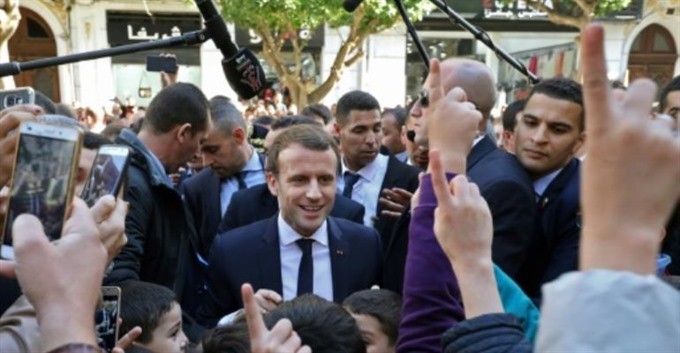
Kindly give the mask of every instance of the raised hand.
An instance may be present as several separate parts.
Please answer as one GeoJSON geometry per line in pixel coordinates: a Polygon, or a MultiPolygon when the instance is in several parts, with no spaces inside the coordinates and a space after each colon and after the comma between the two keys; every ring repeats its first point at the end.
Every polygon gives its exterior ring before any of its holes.
{"type": "Polygon", "coordinates": [[[49,351],[66,343],[75,342],[95,344],[94,330],[92,320],[98,299],[106,260],[106,251],[99,237],[99,232],[91,212],[82,200],[76,198],[69,218],[64,225],[65,232],[57,243],[50,243],[39,219],[32,215],[20,215],[13,224],[14,248],[16,263],[16,274],[23,291],[31,303],[35,307],[45,351],[49,351]]]}
{"type": "Polygon", "coordinates": [[[430,66],[429,97],[430,107],[426,114],[427,130],[430,149],[438,149],[445,171],[464,175],[466,167],[465,161],[477,132],[478,126],[482,118],[482,114],[476,110],[474,104],[467,101],[467,95],[463,89],[456,87],[446,93],[441,79],[440,64],[438,60],[432,59],[430,66]]]}
{"type": "Polygon", "coordinates": [[[432,182],[437,200],[437,207],[435,211],[435,218],[434,229],[437,240],[451,262],[477,262],[486,261],[491,264],[491,247],[493,235],[493,227],[490,209],[481,194],[476,184],[468,181],[466,176],[458,175],[448,183],[442,168],[439,151],[434,150],[430,152],[430,162],[432,166],[432,182]]]}
{"type": "Polygon", "coordinates": [[[661,121],[648,119],[657,88],[651,80],[638,80],[633,83],[620,102],[610,96],[603,45],[604,31],[600,24],[591,24],[584,31],[582,37],[581,60],[584,76],[585,126],[589,141],[589,150],[583,166],[581,195],[583,215],[583,226],[580,261],[581,270],[603,268],[647,274],[654,273],[654,262],[659,246],[658,236],[680,194],[680,142],[661,121]]]}
{"type": "Polygon", "coordinates": [[[281,320],[270,330],[265,326],[260,308],[255,299],[252,287],[248,284],[244,284],[241,289],[248,329],[250,338],[251,352],[256,353],[312,353],[311,349],[307,346],[302,346],[300,337],[295,332],[290,321],[286,319],[281,320]]]}
{"type": "Polygon", "coordinates": [[[441,160],[439,150],[431,150],[430,155],[430,160],[432,184],[437,200],[437,205],[434,216],[434,231],[438,242],[446,254],[457,277],[465,310],[465,317],[470,319],[480,315],[504,312],[497,287],[491,256],[491,247],[493,235],[492,219],[489,207],[475,184],[468,181],[464,175],[458,175],[451,182],[447,183],[441,160]]]}

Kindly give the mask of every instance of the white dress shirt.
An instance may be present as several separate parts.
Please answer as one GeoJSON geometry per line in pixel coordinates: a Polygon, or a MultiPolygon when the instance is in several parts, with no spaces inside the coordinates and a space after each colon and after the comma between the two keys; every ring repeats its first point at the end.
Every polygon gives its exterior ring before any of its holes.
{"type": "MultiPolygon", "coordinates": [[[[373,227],[373,222],[372,218],[376,216],[378,201],[382,191],[382,185],[386,174],[389,157],[385,155],[378,154],[376,158],[371,162],[358,171],[352,171],[348,169],[343,158],[342,169],[342,176],[347,171],[354,172],[360,176],[359,180],[354,185],[352,191],[351,199],[361,204],[365,207],[364,224],[369,227],[373,227]]],[[[339,194],[342,194],[345,185],[344,178],[339,178],[337,185],[339,194]]]]}
{"type": "MultiPolygon", "coordinates": [[[[297,296],[298,277],[300,264],[302,257],[302,251],[295,241],[302,237],[286,223],[280,212],[277,218],[278,227],[281,265],[281,274],[283,289],[282,297],[285,301],[293,299],[297,296]]],[[[333,286],[330,253],[328,238],[327,221],[324,221],[320,227],[310,238],[314,240],[312,246],[313,268],[313,293],[329,301],[333,301],[333,286]]]]}
{"type": "MultiPolygon", "coordinates": [[[[256,151],[251,148],[252,152],[251,156],[241,171],[242,172],[248,172],[244,176],[244,181],[247,187],[250,187],[261,184],[266,182],[264,170],[262,164],[256,151]]],[[[239,190],[238,177],[235,175],[229,177],[221,182],[220,191],[220,200],[221,214],[224,215],[230,203],[232,195],[239,190]]]]}

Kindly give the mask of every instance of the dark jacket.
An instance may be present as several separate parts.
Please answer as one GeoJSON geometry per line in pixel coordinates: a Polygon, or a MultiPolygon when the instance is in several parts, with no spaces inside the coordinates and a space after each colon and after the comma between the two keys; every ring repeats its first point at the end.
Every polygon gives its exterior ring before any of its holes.
{"type": "Polygon", "coordinates": [[[532,353],[533,349],[530,343],[525,339],[523,331],[518,319],[510,314],[497,313],[482,315],[462,322],[445,332],[442,337],[443,353],[463,352],[468,353],[532,353]]]}
{"type": "MultiPolygon", "coordinates": [[[[192,218],[192,224],[198,236],[199,247],[199,251],[202,256],[207,259],[213,240],[218,232],[219,227],[223,217],[221,210],[221,181],[219,176],[211,167],[206,167],[199,173],[184,182],[182,196],[192,218]]],[[[264,170],[264,155],[258,154],[259,160],[264,170]]]]}
{"type": "MultiPolygon", "coordinates": [[[[208,290],[197,315],[200,323],[208,327],[214,326],[221,317],[242,307],[241,284],[250,283],[255,291],[262,288],[268,289],[283,294],[283,280],[281,276],[281,261],[277,215],[270,218],[220,234],[216,237],[211,249],[208,272],[208,290]]],[[[327,217],[328,243],[331,259],[331,276],[333,284],[333,301],[340,303],[349,295],[359,290],[368,289],[379,282],[382,260],[380,240],[375,230],[343,219],[327,217]]]]}
{"type": "MultiPolygon", "coordinates": [[[[532,182],[515,157],[497,148],[489,138],[485,137],[474,146],[468,156],[467,163],[467,172],[470,179],[477,184],[492,213],[494,229],[492,256],[495,263],[511,277],[515,279],[527,255],[528,248],[533,235],[533,227],[536,210],[532,182]]],[[[402,292],[411,216],[409,207],[396,222],[385,256],[383,283],[386,288],[398,293],[402,292]]]]}
{"type": "MultiPolygon", "coordinates": [[[[163,170],[156,163],[153,156],[131,130],[125,129],[115,142],[129,146],[133,151],[130,165],[127,171],[127,188],[124,199],[131,204],[126,218],[125,225],[128,242],[114,261],[113,271],[105,278],[105,284],[114,285],[129,280],[139,280],[159,284],[175,290],[176,280],[185,273],[180,273],[180,264],[184,265],[194,256],[185,257],[191,254],[191,243],[192,232],[187,221],[184,204],[163,170]]],[[[176,290],[177,295],[181,294],[181,290],[176,290]]]]}
{"type": "Polygon", "coordinates": [[[530,254],[527,258],[518,278],[518,282],[526,294],[533,299],[536,303],[540,303],[542,285],[552,281],[564,273],[578,270],[578,256],[581,227],[580,204],[580,161],[575,158],[569,162],[547,187],[536,204],[537,210],[536,223],[534,231],[534,237],[531,242],[530,254]]]}
{"type": "MultiPolygon", "coordinates": [[[[270,193],[267,183],[253,186],[247,189],[241,190],[233,194],[231,201],[220,224],[218,231],[220,233],[256,222],[257,221],[269,218],[278,212],[279,208],[277,198],[270,193]]],[[[363,220],[365,209],[361,204],[339,194],[335,197],[334,207],[331,211],[330,216],[347,219],[356,223],[363,224],[363,220]]]]}
{"type": "Polygon", "coordinates": [[[486,136],[473,147],[467,158],[467,175],[479,188],[481,194],[488,204],[492,214],[494,233],[492,248],[492,260],[512,278],[516,279],[521,266],[525,261],[533,234],[534,221],[536,212],[533,185],[525,170],[513,155],[501,150],[486,136]]]}

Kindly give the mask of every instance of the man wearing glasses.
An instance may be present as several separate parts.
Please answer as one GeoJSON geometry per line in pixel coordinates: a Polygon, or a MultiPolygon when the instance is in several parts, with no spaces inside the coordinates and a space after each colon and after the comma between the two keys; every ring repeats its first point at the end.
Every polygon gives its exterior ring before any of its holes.
{"type": "MultiPolygon", "coordinates": [[[[493,141],[485,134],[486,126],[496,99],[495,85],[492,74],[483,63],[466,59],[450,59],[441,63],[441,75],[445,94],[455,87],[461,87],[466,93],[469,102],[473,103],[483,116],[478,128],[478,134],[473,143],[473,147],[467,158],[467,176],[478,185],[492,212],[494,231],[492,254],[494,262],[510,276],[514,278],[528,255],[526,250],[532,237],[535,213],[535,198],[531,181],[515,157],[497,148],[493,141]]],[[[403,272],[408,244],[408,223],[400,219],[387,249],[384,280],[385,287],[400,292],[403,285],[403,272]]],[[[414,143],[426,149],[429,144],[427,138],[427,111],[429,107],[429,93],[425,88],[412,108],[409,119],[413,121],[413,128],[415,132],[414,143]]],[[[422,86],[428,87],[430,78],[422,86]]]]}

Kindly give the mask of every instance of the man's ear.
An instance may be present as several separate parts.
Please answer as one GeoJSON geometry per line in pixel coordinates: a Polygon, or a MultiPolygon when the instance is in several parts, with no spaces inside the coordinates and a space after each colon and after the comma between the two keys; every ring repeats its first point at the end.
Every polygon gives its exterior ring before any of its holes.
{"type": "Polygon", "coordinates": [[[246,132],[243,128],[239,127],[233,130],[232,135],[233,139],[234,138],[238,145],[242,145],[247,142],[247,139],[246,132]]]}
{"type": "Polygon", "coordinates": [[[184,124],[179,126],[176,131],[176,139],[181,143],[183,143],[194,136],[191,130],[192,126],[191,124],[187,123],[184,124]]]}
{"type": "Polygon", "coordinates": [[[334,129],[336,136],[340,137],[341,136],[341,132],[342,128],[341,127],[337,122],[337,119],[333,124],[334,129]]]}
{"type": "Polygon", "coordinates": [[[576,155],[585,145],[587,136],[585,131],[584,131],[580,133],[580,134],[577,141],[572,150],[572,154],[576,155]]]}
{"type": "Polygon", "coordinates": [[[270,192],[273,196],[278,196],[278,182],[275,175],[271,172],[266,172],[266,179],[268,188],[270,192]]]}

